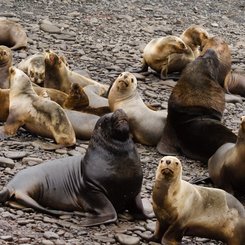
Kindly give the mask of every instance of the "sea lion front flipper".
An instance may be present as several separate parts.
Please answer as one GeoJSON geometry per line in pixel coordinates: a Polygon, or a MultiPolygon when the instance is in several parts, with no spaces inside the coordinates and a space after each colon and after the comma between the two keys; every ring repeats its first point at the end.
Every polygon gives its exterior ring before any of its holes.
{"type": "Polygon", "coordinates": [[[89,212],[84,220],[83,219],[81,225],[84,226],[93,226],[103,224],[111,223],[116,221],[117,219],[117,213],[111,202],[109,200],[102,192],[97,191],[93,191],[91,190],[86,193],[85,201],[86,201],[88,205],[93,209],[88,211],[89,212]]]}
{"type": "Polygon", "coordinates": [[[170,124],[170,123],[167,122],[163,132],[163,134],[160,140],[157,145],[157,149],[160,154],[165,155],[175,155],[179,154],[178,150],[177,149],[177,138],[175,134],[174,130],[170,124]]]}

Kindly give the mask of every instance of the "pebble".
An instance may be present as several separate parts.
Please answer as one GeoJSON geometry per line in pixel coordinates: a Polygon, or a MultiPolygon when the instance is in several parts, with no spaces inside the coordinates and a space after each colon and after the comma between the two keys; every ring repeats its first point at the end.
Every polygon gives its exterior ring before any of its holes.
{"type": "Polygon", "coordinates": [[[51,231],[47,231],[43,234],[44,238],[49,239],[59,239],[59,235],[51,231]]]}
{"type": "Polygon", "coordinates": [[[119,234],[115,234],[115,237],[118,242],[123,245],[139,245],[140,243],[140,238],[127,235],[118,233],[119,234]]]}
{"type": "Polygon", "coordinates": [[[3,235],[5,236],[0,236],[0,240],[1,239],[5,241],[12,241],[13,239],[14,238],[10,235],[3,235]]]}
{"type": "Polygon", "coordinates": [[[7,167],[12,169],[13,167],[14,169],[15,164],[13,160],[9,158],[1,157],[0,158],[0,167],[6,168],[7,167]]]}
{"type": "Polygon", "coordinates": [[[5,151],[7,152],[3,152],[3,153],[6,158],[15,159],[20,159],[27,156],[28,154],[27,152],[21,151],[5,151]]]}
{"type": "Polygon", "coordinates": [[[44,239],[41,241],[41,245],[54,245],[54,242],[53,242],[49,240],[44,239]]]}
{"type": "Polygon", "coordinates": [[[32,157],[25,157],[22,159],[22,163],[24,164],[33,165],[38,164],[44,161],[40,158],[32,157]]]}

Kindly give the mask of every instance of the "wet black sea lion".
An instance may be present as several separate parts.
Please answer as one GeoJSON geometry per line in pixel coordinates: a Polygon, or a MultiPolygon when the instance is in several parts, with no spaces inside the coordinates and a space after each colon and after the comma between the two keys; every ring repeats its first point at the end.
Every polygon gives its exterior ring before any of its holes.
{"type": "Polygon", "coordinates": [[[27,47],[27,36],[25,31],[21,25],[11,20],[4,19],[0,19],[0,44],[8,47],[13,50],[14,50],[27,47]]]}
{"type": "Polygon", "coordinates": [[[87,226],[113,222],[117,220],[117,212],[121,212],[127,209],[130,212],[135,215],[145,217],[145,213],[140,196],[143,175],[139,156],[136,148],[130,136],[128,121],[126,114],[122,110],[118,110],[113,113],[107,114],[100,118],[97,123],[84,158],[80,157],[73,157],[60,159],[40,164],[21,171],[12,179],[0,193],[0,202],[3,203],[7,202],[11,205],[18,204],[25,207],[30,207],[45,213],[57,215],[63,214],[72,211],[78,211],[82,215],[86,216],[85,220],[80,225],[87,226]]]}
{"type": "Polygon", "coordinates": [[[182,168],[181,163],[177,157],[165,156],[160,161],[156,173],[156,178],[152,193],[153,209],[157,218],[156,229],[154,235],[149,239],[169,245],[180,244],[183,236],[196,236],[219,240],[225,242],[229,245],[241,245],[245,244],[245,210],[242,204],[232,195],[222,190],[214,188],[209,188],[190,184],[182,179],[182,168]]]}
{"type": "Polygon", "coordinates": [[[233,194],[238,192],[241,193],[245,193],[244,187],[245,183],[245,118],[243,115],[242,119],[238,134],[237,141],[236,143],[227,143],[221,146],[214,154],[209,160],[208,164],[209,174],[213,182],[216,186],[225,190],[233,194]]]}
{"type": "Polygon", "coordinates": [[[208,160],[221,145],[228,142],[235,143],[237,138],[235,134],[233,133],[221,123],[221,121],[225,105],[224,93],[223,89],[217,81],[219,60],[214,50],[208,49],[204,55],[200,56],[186,67],[171,94],[168,103],[168,113],[167,120],[161,140],[158,144],[157,148],[159,152],[165,155],[171,155],[180,152],[191,158],[207,162],[208,160]]]}

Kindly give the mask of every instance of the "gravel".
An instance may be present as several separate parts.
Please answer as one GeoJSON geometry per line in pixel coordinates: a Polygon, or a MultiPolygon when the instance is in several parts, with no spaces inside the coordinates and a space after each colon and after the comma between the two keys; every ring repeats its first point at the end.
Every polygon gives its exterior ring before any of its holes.
{"type": "MultiPolygon", "coordinates": [[[[14,64],[18,63],[29,55],[48,49],[64,54],[72,70],[85,71],[94,79],[103,83],[110,84],[122,71],[135,69],[141,67],[141,56],[143,48],[152,38],[170,35],[179,35],[191,24],[202,24],[211,34],[222,36],[231,46],[233,60],[232,69],[244,72],[245,66],[244,60],[245,50],[245,2],[241,0],[232,1],[228,0],[221,1],[215,0],[200,1],[176,0],[169,1],[149,0],[116,0],[112,1],[100,0],[87,1],[83,0],[8,0],[10,1],[0,0],[1,17],[6,17],[21,23],[27,32],[28,38],[28,48],[24,50],[14,51],[14,64]]],[[[157,244],[146,242],[143,238],[154,231],[155,219],[144,221],[131,221],[120,215],[118,223],[88,228],[81,227],[79,217],[68,216],[57,218],[35,212],[31,209],[19,210],[0,206],[0,244],[72,244],[96,245],[103,244],[157,244]]],[[[87,147],[88,142],[78,140],[75,149],[44,150],[39,148],[35,142],[42,139],[20,129],[16,136],[0,142],[0,189],[20,170],[46,160],[66,157],[72,155],[84,154],[87,147]]],[[[174,85],[172,81],[161,81],[152,71],[148,76],[138,75],[139,81],[138,85],[140,93],[144,101],[156,105],[160,109],[166,107],[169,95],[174,85]]],[[[144,175],[142,190],[142,197],[150,198],[157,163],[161,156],[154,147],[149,147],[137,144],[141,158],[144,175]]],[[[227,103],[224,115],[224,124],[237,133],[240,119],[244,113],[245,101],[240,103],[227,103]]],[[[197,161],[193,161],[182,156],[178,156],[183,163],[183,173],[185,181],[199,176],[208,176],[207,166],[197,161]]],[[[223,243],[201,238],[184,237],[183,244],[221,244],[223,243]]],[[[239,199],[245,204],[242,195],[239,199]]]]}

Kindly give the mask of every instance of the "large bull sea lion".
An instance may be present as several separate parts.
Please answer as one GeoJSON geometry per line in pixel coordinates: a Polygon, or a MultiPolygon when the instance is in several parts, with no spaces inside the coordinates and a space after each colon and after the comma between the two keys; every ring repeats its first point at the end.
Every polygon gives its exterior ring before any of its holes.
{"type": "Polygon", "coordinates": [[[221,123],[222,116],[225,106],[225,99],[223,89],[217,81],[219,61],[215,51],[209,48],[202,57],[201,55],[188,65],[182,73],[180,78],[173,90],[168,101],[168,113],[167,120],[161,140],[158,144],[157,148],[160,153],[166,155],[176,154],[180,152],[191,158],[207,162],[209,159],[221,145],[228,142],[235,143],[237,138],[235,134],[233,133],[221,123]]]}
{"type": "Polygon", "coordinates": [[[12,179],[0,193],[0,202],[3,203],[7,202],[11,205],[19,205],[23,207],[30,207],[45,213],[58,215],[73,211],[77,211],[82,215],[87,217],[81,223],[82,226],[89,226],[113,222],[117,220],[117,213],[126,210],[137,216],[146,217],[146,212],[144,211],[140,195],[143,176],[140,160],[137,150],[130,136],[128,121],[126,114],[122,110],[118,110],[113,113],[107,114],[100,118],[97,123],[84,158],[80,157],[72,157],[54,160],[31,167],[21,171],[12,179]]]}

